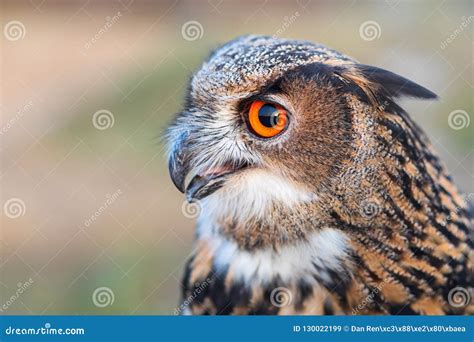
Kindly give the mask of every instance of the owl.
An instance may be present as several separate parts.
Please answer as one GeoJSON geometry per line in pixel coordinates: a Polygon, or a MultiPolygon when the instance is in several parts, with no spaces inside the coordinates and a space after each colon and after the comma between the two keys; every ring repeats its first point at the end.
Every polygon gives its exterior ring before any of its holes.
{"type": "Polygon", "coordinates": [[[229,42],[214,51],[190,80],[183,110],[174,118],[167,131],[169,170],[173,183],[199,211],[194,245],[184,272],[180,314],[209,315],[305,315],[412,314],[429,315],[474,313],[471,299],[473,286],[473,228],[472,213],[421,129],[395,101],[400,98],[436,99],[433,92],[401,76],[380,68],[366,65],[327,47],[309,42],[264,36],[243,36],[229,42]]]}

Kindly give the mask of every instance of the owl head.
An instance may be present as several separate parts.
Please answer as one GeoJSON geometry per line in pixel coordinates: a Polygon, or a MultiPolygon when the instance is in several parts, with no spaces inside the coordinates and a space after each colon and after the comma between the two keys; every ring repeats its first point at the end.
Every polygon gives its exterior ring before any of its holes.
{"type": "Polygon", "coordinates": [[[396,114],[403,110],[393,100],[405,96],[429,99],[437,97],[434,93],[397,74],[375,67],[360,64],[353,59],[326,47],[305,41],[289,40],[263,36],[244,36],[229,42],[213,52],[191,79],[183,110],[177,115],[167,131],[169,151],[169,171],[174,184],[191,200],[215,199],[216,205],[251,215],[262,215],[265,209],[281,202],[288,208],[297,203],[307,203],[335,193],[331,191],[341,183],[341,177],[353,177],[364,168],[376,167],[377,153],[383,153],[377,146],[380,133],[378,129],[381,111],[396,114]]]}

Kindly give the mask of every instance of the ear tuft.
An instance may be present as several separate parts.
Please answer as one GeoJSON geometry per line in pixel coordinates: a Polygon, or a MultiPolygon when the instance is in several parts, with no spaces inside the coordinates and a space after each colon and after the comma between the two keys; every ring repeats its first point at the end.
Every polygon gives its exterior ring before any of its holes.
{"type": "Polygon", "coordinates": [[[365,78],[371,83],[376,84],[383,95],[393,98],[405,96],[423,99],[436,99],[437,95],[429,90],[421,86],[414,82],[392,72],[379,68],[367,65],[358,64],[353,67],[365,78]]]}

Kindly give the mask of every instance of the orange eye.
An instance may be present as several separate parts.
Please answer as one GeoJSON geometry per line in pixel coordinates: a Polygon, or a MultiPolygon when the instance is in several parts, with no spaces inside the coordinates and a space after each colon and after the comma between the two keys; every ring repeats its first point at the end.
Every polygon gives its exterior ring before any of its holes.
{"type": "Polygon", "coordinates": [[[251,104],[248,115],[249,125],[252,131],[257,135],[261,137],[268,138],[275,136],[283,131],[287,127],[288,119],[286,110],[280,106],[272,103],[256,100],[251,104]]]}

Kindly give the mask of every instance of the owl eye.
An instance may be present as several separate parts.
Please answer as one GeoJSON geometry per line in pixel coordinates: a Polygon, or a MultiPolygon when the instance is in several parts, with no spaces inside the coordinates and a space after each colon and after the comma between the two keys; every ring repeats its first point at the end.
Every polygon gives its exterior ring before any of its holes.
{"type": "Polygon", "coordinates": [[[248,115],[248,121],[251,131],[260,137],[267,138],[273,137],[284,131],[288,123],[287,111],[282,107],[276,104],[257,100],[251,103],[248,115]]]}

